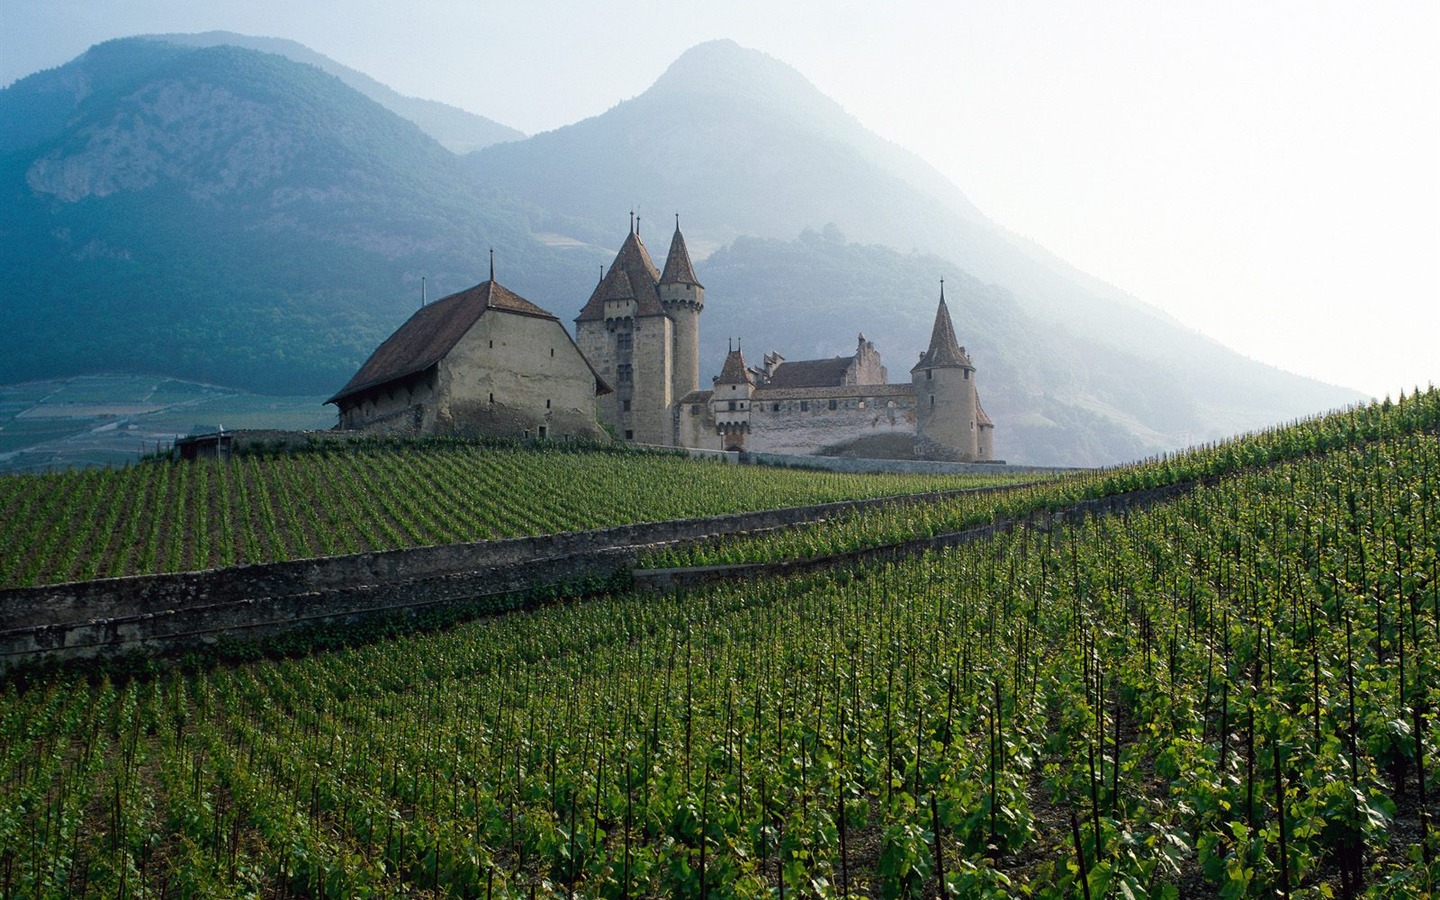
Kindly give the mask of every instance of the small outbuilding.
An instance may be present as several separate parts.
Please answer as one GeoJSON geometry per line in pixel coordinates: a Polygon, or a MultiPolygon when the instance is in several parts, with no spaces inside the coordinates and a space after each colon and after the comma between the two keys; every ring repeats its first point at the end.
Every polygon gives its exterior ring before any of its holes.
{"type": "Polygon", "coordinates": [[[611,393],[557,317],[494,281],[490,280],[422,307],[379,347],[341,390],[327,401],[338,406],[340,429],[416,435],[485,435],[515,437],[609,439],[596,418],[596,396],[611,393]]]}

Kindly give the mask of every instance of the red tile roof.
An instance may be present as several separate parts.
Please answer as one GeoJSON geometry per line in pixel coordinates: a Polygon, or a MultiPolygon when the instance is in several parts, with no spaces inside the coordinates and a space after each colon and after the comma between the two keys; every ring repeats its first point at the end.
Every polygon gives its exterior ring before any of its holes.
{"type": "Polygon", "coordinates": [[[660,275],[644,245],[637,234],[632,231],[627,237],[610,268],[580,312],[577,321],[600,320],[604,318],[604,300],[632,297],[637,303],[636,317],[665,314],[657,291],[660,275]]]}
{"type": "Polygon", "coordinates": [[[742,353],[738,348],[729,351],[720,374],[714,384],[754,384],[754,379],[747,367],[742,353]]]}
{"type": "Polygon", "coordinates": [[[918,363],[912,368],[912,372],[928,368],[958,367],[973,368],[970,361],[963,348],[959,346],[944,297],[943,288],[935,319],[929,348],[921,357],[918,363]]]}
{"type": "Polygon", "coordinates": [[[845,374],[854,362],[854,356],[815,360],[782,361],[763,385],[767,388],[806,388],[839,386],[845,384],[845,374]]]}
{"type": "MultiPolygon", "coordinates": [[[[426,370],[444,358],[484,312],[490,309],[516,314],[559,321],[552,314],[495,282],[487,281],[426,305],[415,313],[377,348],[345,386],[326,402],[338,404],[343,399],[426,370]]],[[[597,376],[597,387],[606,387],[600,394],[610,391],[597,376]]]]}
{"type": "Polygon", "coordinates": [[[695,273],[685,241],[679,227],[677,215],[677,223],[663,272],[659,280],[660,284],[680,283],[702,287],[695,273]]]}

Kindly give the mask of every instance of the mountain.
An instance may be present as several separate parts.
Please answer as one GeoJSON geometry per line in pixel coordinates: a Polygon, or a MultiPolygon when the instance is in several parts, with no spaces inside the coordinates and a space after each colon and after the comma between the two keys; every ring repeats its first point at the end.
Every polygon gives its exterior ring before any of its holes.
{"type": "Polygon", "coordinates": [[[1019,462],[1083,464],[1112,462],[1341,405],[1359,396],[1247,360],[996,226],[934,168],[869,131],[786,64],[722,40],[684,53],[646,92],[584,122],[458,156],[394,109],[395,99],[357,73],[321,71],[336,65],[287,42],[203,34],[114,40],[0,92],[0,383],[95,372],[154,373],[279,394],[332,393],[419,302],[483,280],[493,247],[500,281],[565,319],[574,316],[622,239],[626,212],[639,201],[643,234],[662,251],[677,208],[708,297],[702,324],[702,377],[717,372],[727,337],[741,337],[752,354],[775,348],[791,359],[851,354],[860,331],[875,341],[897,381],[927,340],[942,277],[962,341],[973,353],[1000,454],[1019,462]]]}
{"type": "MultiPolygon", "coordinates": [[[[1244,430],[1360,399],[1358,393],[1289,374],[1241,356],[992,223],[950,182],[926,162],[872,133],[785,63],[727,41],[712,41],[685,52],[647,91],[595,117],[518,142],[496,145],[465,157],[472,170],[486,185],[545,208],[564,208],[577,220],[570,236],[594,242],[613,232],[617,211],[639,206],[643,215],[683,210],[687,238],[697,255],[749,236],[791,241],[803,232],[832,227],[852,241],[948,260],[939,274],[966,275],[1004,289],[1035,326],[1021,337],[1051,342],[1059,355],[1042,367],[1017,370],[1005,390],[1026,390],[1038,418],[1043,405],[1079,421],[1100,417],[1153,449],[1244,430]],[[1172,411],[1194,415],[1178,424],[1172,411]],[[1106,379],[1076,376],[1105,371],[1106,379]]],[[[709,283],[704,335],[712,359],[726,334],[743,334],[751,347],[784,351],[800,337],[816,354],[848,352],[857,330],[879,331],[886,315],[910,323],[884,351],[893,359],[923,347],[935,300],[935,287],[903,293],[877,285],[836,284],[831,278],[768,288],[765,300],[716,332],[731,297],[709,283]],[[781,296],[786,307],[824,310],[799,331],[772,324],[781,296]]],[[[994,384],[983,354],[976,357],[984,384],[994,384]]],[[[700,263],[701,277],[713,279],[711,263],[700,263]]]]}
{"type": "Polygon", "coordinates": [[[68,65],[31,76],[0,92],[0,229],[0,282],[8,286],[0,311],[0,382],[94,371],[154,372],[279,393],[333,391],[419,301],[424,276],[432,298],[483,279],[486,249],[493,246],[516,287],[554,263],[556,254],[529,238],[531,211],[476,187],[455,156],[415,126],[315,67],[272,54],[229,46],[190,48],[142,38],[101,43],[68,65]]]}
{"type": "Polygon", "coordinates": [[[466,153],[495,144],[525,138],[524,132],[462,109],[436,101],[402,95],[361,72],[345,66],[295,41],[270,37],[257,37],[222,31],[214,31],[196,34],[167,34],[148,36],[152,39],[181,46],[202,47],[229,45],[280,55],[297,62],[313,65],[402,117],[411,121],[453,153],[466,153]]]}

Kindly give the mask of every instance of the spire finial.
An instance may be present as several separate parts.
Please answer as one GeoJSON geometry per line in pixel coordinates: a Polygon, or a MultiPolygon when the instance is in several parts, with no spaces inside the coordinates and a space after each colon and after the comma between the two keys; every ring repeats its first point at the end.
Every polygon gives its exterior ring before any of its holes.
{"type": "Polygon", "coordinates": [[[495,257],[493,246],[489,250],[489,279],[493,284],[495,278],[494,255],[495,257]]]}
{"type": "Polygon", "coordinates": [[[940,280],[940,298],[943,302],[944,298],[944,280],[943,276],[940,280]]]}
{"type": "Polygon", "coordinates": [[[636,219],[633,207],[630,211],[630,232],[633,234],[636,230],[636,219]]]}
{"type": "Polygon", "coordinates": [[[675,214],[675,219],[677,233],[680,229],[680,225],[679,216],[678,210],[675,214]]]}
{"type": "Polygon", "coordinates": [[[636,215],[635,220],[635,233],[637,237],[640,235],[640,225],[641,217],[638,215],[636,215]]]}

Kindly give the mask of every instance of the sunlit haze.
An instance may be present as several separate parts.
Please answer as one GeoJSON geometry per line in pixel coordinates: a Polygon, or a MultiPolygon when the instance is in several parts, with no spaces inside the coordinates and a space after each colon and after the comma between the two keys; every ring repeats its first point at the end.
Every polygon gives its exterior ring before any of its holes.
{"type": "Polygon", "coordinates": [[[260,0],[0,0],[0,84],[64,63],[99,41],[133,34],[222,30],[293,39],[408,94],[444,101],[533,134],[597,114],[645,90],[684,49],[725,36],[791,64],[873,131],[917,153],[947,175],[993,220],[1244,354],[1295,372],[1380,395],[1440,380],[1440,4],[1433,2],[1156,2],[666,3],[438,0],[282,3],[260,0]]]}

